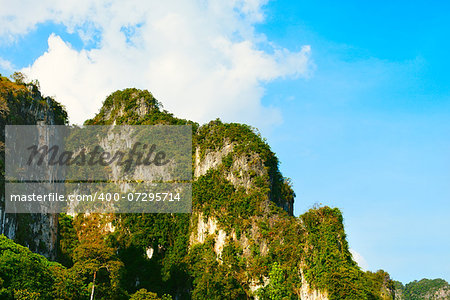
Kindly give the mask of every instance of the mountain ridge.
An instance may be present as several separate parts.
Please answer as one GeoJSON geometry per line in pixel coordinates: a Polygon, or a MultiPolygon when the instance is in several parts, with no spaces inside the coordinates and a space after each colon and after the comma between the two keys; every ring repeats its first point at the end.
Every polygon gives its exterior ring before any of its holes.
{"type": "MultiPolygon", "coordinates": [[[[162,105],[150,92],[131,88],[115,92],[106,98],[98,114],[85,122],[85,125],[153,125],[157,124],[178,125],[191,124],[193,132],[193,211],[191,215],[183,214],[80,214],[73,217],[59,214],[56,228],[58,235],[55,247],[58,261],[63,264],[55,267],[63,284],[74,282],[80,292],[75,296],[82,300],[89,294],[93,276],[97,274],[95,286],[97,296],[106,299],[128,299],[141,294],[150,299],[156,294],[177,299],[222,299],[226,298],[293,299],[406,299],[397,296],[401,288],[391,280],[389,274],[381,270],[375,273],[362,271],[353,260],[348,248],[341,212],[337,208],[315,207],[298,217],[293,217],[293,205],[295,194],[288,179],[283,177],[278,168],[278,159],[264,139],[248,125],[232,123],[228,124],[217,120],[201,125],[191,121],[177,118],[163,109],[162,105]]],[[[43,291],[34,286],[21,288],[20,284],[0,272],[0,286],[5,294],[14,297],[15,293],[41,293],[40,297],[68,299],[76,295],[65,294],[57,283],[52,283],[52,289],[43,291]]],[[[6,104],[24,102],[22,107],[26,107],[27,99],[39,90],[36,84],[31,86],[19,81],[15,83],[2,79],[8,87],[0,87],[2,97],[7,96],[6,104]],[[14,95],[14,89],[23,90],[23,99],[14,95]]],[[[53,118],[67,124],[67,117],[62,106],[55,105],[58,116],[53,118]]],[[[28,123],[37,122],[42,112],[30,109],[28,123]]],[[[43,118],[47,124],[58,123],[50,118],[43,118]]],[[[4,255],[0,263],[11,264],[4,255]]],[[[27,242],[13,237],[17,242],[27,245],[27,242]]],[[[5,119],[3,124],[18,122],[5,119]]],[[[31,220],[30,227],[41,220],[31,220]]]]}

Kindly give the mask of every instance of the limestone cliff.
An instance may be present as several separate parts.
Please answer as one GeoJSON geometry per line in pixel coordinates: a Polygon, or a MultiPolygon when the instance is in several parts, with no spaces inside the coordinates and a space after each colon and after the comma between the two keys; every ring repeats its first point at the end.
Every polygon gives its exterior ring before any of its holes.
{"type": "MultiPolygon", "coordinates": [[[[161,295],[169,294],[176,299],[297,299],[321,300],[328,299],[393,299],[392,282],[386,272],[363,272],[353,260],[347,244],[342,215],[338,209],[326,207],[313,208],[299,217],[293,217],[294,192],[288,178],[283,177],[278,167],[278,159],[267,143],[254,128],[244,124],[226,123],[216,120],[201,126],[194,122],[177,118],[163,109],[161,104],[147,91],[127,89],[110,94],[99,113],[92,119],[86,121],[86,125],[152,125],[156,124],[191,125],[193,141],[192,158],[193,173],[192,192],[192,214],[78,214],[73,218],[64,215],[60,216],[59,259],[86,289],[97,273],[97,297],[123,299],[143,288],[161,295]]],[[[62,124],[66,122],[64,109],[50,98],[42,98],[35,84],[14,83],[2,78],[1,97],[2,124],[36,124],[40,119],[49,124],[62,124]]],[[[0,212],[1,231],[34,251],[53,257],[56,249],[57,225],[55,216],[45,215],[8,216],[0,212]]],[[[113,147],[117,141],[104,139],[104,148],[113,147]]]]}
{"type": "Polygon", "coordinates": [[[135,249],[147,259],[140,263],[154,269],[156,273],[150,274],[134,268],[135,262],[123,253],[130,288],[147,287],[144,278],[150,276],[161,285],[159,292],[169,292],[177,298],[191,297],[195,299],[214,298],[269,298],[275,295],[281,299],[293,297],[299,299],[343,299],[341,295],[348,295],[352,299],[392,299],[393,295],[389,288],[390,280],[387,273],[367,274],[361,271],[351,257],[344,232],[342,216],[338,210],[325,207],[313,209],[297,219],[293,214],[293,205],[295,194],[288,179],[282,176],[278,168],[278,160],[268,145],[255,129],[243,124],[227,124],[216,120],[202,126],[190,121],[179,119],[162,109],[161,104],[149,92],[132,89],[112,93],[106,100],[98,115],[85,124],[192,124],[193,133],[193,212],[190,216],[169,215],[124,215],[116,216],[113,238],[117,244],[119,254],[135,249]]]}
{"type": "Polygon", "coordinates": [[[4,77],[0,77],[0,124],[2,128],[0,135],[1,152],[1,156],[0,160],[2,173],[1,178],[0,221],[0,233],[17,242],[28,247],[34,252],[39,253],[54,259],[56,255],[57,233],[57,228],[58,224],[56,215],[46,214],[20,214],[14,215],[5,213],[4,206],[4,125],[34,125],[39,122],[50,125],[64,125],[67,121],[67,115],[63,107],[50,97],[43,97],[39,91],[38,83],[24,83],[22,78],[17,78],[15,83],[4,77]]]}
{"type": "Polygon", "coordinates": [[[404,285],[396,280],[395,285],[395,300],[430,299],[436,300],[441,299],[450,299],[450,284],[442,279],[436,279],[432,280],[428,279],[423,279],[418,281],[416,280],[411,282],[404,285]]]}

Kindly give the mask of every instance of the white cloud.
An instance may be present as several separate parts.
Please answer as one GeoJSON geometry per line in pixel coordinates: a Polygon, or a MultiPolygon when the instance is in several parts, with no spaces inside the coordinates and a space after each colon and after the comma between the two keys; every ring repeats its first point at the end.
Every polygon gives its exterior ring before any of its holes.
{"type": "Polygon", "coordinates": [[[354,261],[358,264],[361,269],[365,271],[368,270],[369,267],[367,262],[362,255],[353,249],[349,249],[349,250],[352,255],[354,261]]]}
{"type": "Polygon", "coordinates": [[[40,22],[48,21],[65,24],[70,31],[77,32],[86,42],[100,34],[98,45],[95,49],[77,51],[55,34],[48,38],[49,49],[29,67],[22,70],[32,79],[37,77],[45,94],[54,95],[67,107],[72,122],[79,123],[95,115],[105,97],[114,90],[130,87],[147,88],[164,104],[165,108],[179,116],[201,122],[220,117],[228,121],[246,122],[258,126],[267,126],[281,122],[281,114],[276,108],[265,107],[260,103],[264,93],[264,84],[278,78],[308,76],[310,47],[305,45],[298,53],[275,46],[262,35],[255,33],[254,25],[264,19],[262,5],[266,2],[261,0],[207,1],[98,1],[84,1],[43,1],[38,7],[22,2],[13,4],[0,13],[0,20],[4,25],[0,30],[0,35],[13,37],[27,32],[40,22]]]}
{"type": "Polygon", "coordinates": [[[11,62],[0,57],[0,69],[2,69],[6,71],[13,71],[14,69],[14,68],[11,62]]]}

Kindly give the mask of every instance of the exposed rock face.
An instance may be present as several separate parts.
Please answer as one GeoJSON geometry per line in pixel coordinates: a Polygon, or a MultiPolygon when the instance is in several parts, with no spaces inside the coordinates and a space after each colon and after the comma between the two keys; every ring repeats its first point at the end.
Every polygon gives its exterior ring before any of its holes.
{"type": "Polygon", "coordinates": [[[198,146],[195,150],[195,158],[194,173],[194,177],[197,178],[201,176],[206,174],[207,171],[211,169],[219,166],[222,162],[222,158],[231,153],[233,149],[233,145],[227,143],[218,151],[211,151],[207,153],[202,160],[200,154],[200,149],[198,146]]]}
{"type": "MultiPolygon", "coordinates": [[[[265,170],[260,157],[256,154],[248,155],[244,154],[237,157],[233,157],[233,161],[229,171],[225,173],[225,178],[231,182],[236,188],[241,187],[248,189],[252,186],[251,174],[258,176],[267,175],[267,170],[265,170]]],[[[221,149],[217,151],[209,151],[202,160],[201,160],[199,147],[196,148],[195,155],[195,163],[194,176],[197,178],[203,175],[205,175],[208,170],[216,168],[222,164],[222,159],[233,152],[233,144],[225,143],[221,149]]]]}
{"type": "Polygon", "coordinates": [[[191,245],[198,243],[204,243],[208,236],[213,236],[215,241],[214,248],[216,255],[220,259],[227,237],[227,233],[222,229],[220,229],[217,220],[214,218],[209,218],[205,222],[203,215],[198,213],[197,227],[197,231],[191,233],[190,240],[191,245]]]}
{"type": "Polygon", "coordinates": [[[127,124],[131,125],[138,121],[143,119],[151,113],[158,112],[161,105],[148,91],[144,91],[133,88],[129,88],[122,91],[113,92],[104,102],[99,114],[93,119],[85,122],[89,125],[98,125],[127,124]]]}
{"type": "Polygon", "coordinates": [[[450,284],[442,279],[423,279],[418,281],[416,280],[409,283],[405,285],[399,282],[395,282],[395,300],[423,299],[429,299],[438,300],[450,299],[450,284]]]}
{"type": "Polygon", "coordinates": [[[426,294],[426,299],[442,299],[442,300],[446,299],[450,299],[450,288],[441,288],[436,291],[432,292],[426,294]]]}
{"type": "MultiPolygon", "coordinates": [[[[214,250],[219,260],[221,259],[222,252],[228,238],[233,240],[237,240],[236,235],[233,231],[229,236],[226,231],[220,228],[217,220],[213,217],[205,219],[201,213],[195,216],[196,220],[196,230],[191,232],[190,239],[190,246],[200,243],[204,243],[208,237],[213,237],[214,241],[214,250]]],[[[329,300],[327,293],[311,288],[302,274],[302,279],[301,288],[298,294],[299,299],[304,300],[329,300]]],[[[259,299],[257,295],[258,290],[265,287],[270,283],[270,279],[264,276],[262,280],[251,279],[249,285],[249,289],[254,295],[254,299],[259,299]]],[[[247,256],[251,255],[249,251],[249,240],[245,235],[240,238],[239,242],[244,250],[243,253],[247,256]]],[[[260,246],[260,250],[263,255],[268,255],[267,243],[262,242],[260,246]]]]}
{"type": "MultiPolygon", "coordinates": [[[[37,123],[51,125],[61,125],[67,123],[67,115],[62,106],[49,97],[43,97],[40,93],[37,86],[32,84],[14,83],[4,77],[0,77],[0,125],[37,125],[37,123]]],[[[57,235],[57,215],[51,214],[6,214],[4,207],[4,178],[2,169],[1,195],[0,206],[0,233],[17,242],[28,247],[32,251],[43,255],[49,258],[54,259],[56,255],[57,235]]],[[[4,142],[4,132],[2,129],[0,140],[2,146],[4,142]]],[[[4,162],[4,151],[2,148],[1,161],[4,162]]],[[[53,174],[49,174],[50,178],[53,174]]]]}
{"type": "Polygon", "coordinates": [[[398,289],[395,290],[394,300],[402,300],[406,299],[404,298],[403,291],[400,289],[396,290],[398,289]]]}
{"type": "MultiPolygon", "coordinates": [[[[154,288],[157,284],[143,282],[150,277],[160,284],[169,283],[167,287],[175,299],[182,298],[206,299],[257,298],[280,288],[287,295],[300,299],[317,300],[348,298],[348,291],[355,292],[353,299],[379,299],[378,287],[369,293],[362,284],[370,284],[370,279],[352,261],[344,233],[342,216],[338,210],[325,207],[311,210],[300,217],[293,217],[293,203],[295,195],[288,179],[283,177],[278,168],[278,160],[268,145],[253,128],[242,124],[225,124],[217,120],[199,127],[196,123],[176,118],[161,109],[159,102],[147,91],[127,89],[114,93],[106,99],[99,114],[85,123],[89,125],[144,125],[167,124],[180,125],[191,124],[193,131],[193,211],[192,215],[180,214],[133,214],[127,215],[79,214],[74,222],[78,237],[90,236],[94,240],[100,240],[99,244],[114,240],[108,251],[120,256],[127,270],[129,283],[134,287],[154,288]],[[329,270],[339,270],[339,275],[329,270]]],[[[39,252],[51,257],[55,242],[51,234],[56,227],[50,216],[40,215],[35,218],[31,215],[28,223],[15,219],[7,220],[4,216],[0,219],[5,225],[1,229],[20,241],[19,234],[26,239],[22,243],[39,252]],[[30,243],[41,243],[47,252],[30,243]],[[24,233],[20,230],[20,226],[28,230],[24,233]]],[[[116,138],[104,140],[104,149],[118,149],[120,143],[116,138]]],[[[113,170],[113,179],[120,176],[119,170],[113,170]]],[[[45,118],[46,122],[51,123],[52,118],[45,118]]],[[[128,144],[131,140],[124,137],[128,144]]]]}
{"type": "MultiPolygon", "coordinates": [[[[248,190],[254,185],[254,179],[258,177],[262,177],[266,176],[272,182],[274,180],[269,173],[269,169],[265,165],[263,158],[257,153],[253,152],[247,153],[237,153],[233,150],[237,149],[236,143],[231,143],[225,140],[222,147],[216,151],[208,149],[202,156],[201,146],[195,147],[194,162],[194,179],[206,174],[208,170],[215,169],[222,166],[224,164],[224,160],[230,158],[231,162],[227,170],[224,171],[224,177],[229,181],[237,188],[242,187],[248,190]]],[[[270,200],[274,201],[279,206],[285,210],[289,215],[293,215],[293,197],[282,197],[282,199],[270,199],[274,196],[270,192],[268,195],[270,200]]]]}
{"type": "MultiPolygon", "coordinates": [[[[250,285],[249,283],[249,288],[252,293],[256,294],[259,289],[263,288],[269,284],[269,279],[266,277],[264,277],[262,281],[262,282],[255,280],[251,280],[250,285]]],[[[255,296],[255,299],[259,299],[259,297],[255,296]]]]}
{"type": "MultiPolygon", "coordinates": [[[[197,203],[191,216],[188,234],[188,251],[210,251],[206,255],[214,257],[215,263],[226,268],[227,254],[231,245],[244,265],[226,272],[238,280],[249,296],[254,297],[271,282],[268,273],[269,266],[265,261],[281,261],[288,270],[290,264],[294,273],[285,275],[292,279],[294,274],[300,282],[296,282],[295,295],[300,299],[328,299],[327,293],[320,291],[307,282],[304,276],[298,276],[298,264],[302,263],[301,252],[308,247],[313,255],[317,247],[305,241],[306,229],[299,220],[293,217],[293,201],[295,196],[289,182],[279,172],[277,158],[265,141],[251,127],[240,124],[224,124],[218,119],[202,126],[193,123],[193,175],[198,193],[206,192],[208,196],[197,203]],[[273,204],[283,209],[287,214],[281,213],[273,204]],[[221,191],[216,193],[207,193],[216,188],[221,191]],[[223,202],[208,206],[217,199],[223,202]],[[233,193],[226,192],[234,188],[233,193]],[[240,223],[236,228],[233,223],[240,223]]],[[[128,89],[109,96],[99,114],[86,124],[185,124],[190,121],[177,119],[158,108],[157,101],[148,93],[128,89]]],[[[154,258],[159,242],[153,242],[154,246],[144,245],[146,256],[154,258]]],[[[347,247],[340,243],[338,256],[349,256],[347,247]]],[[[202,261],[196,268],[203,268],[206,263],[202,261]]],[[[346,267],[352,266],[349,261],[346,267]]],[[[339,236],[346,239],[340,232],[339,236]]],[[[198,274],[198,269],[193,271],[198,274]]]]}
{"type": "Polygon", "coordinates": [[[328,300],[328,298],[327,294],[318,290],[311,289],[308,283],[305,279],[303,275],[302,278],[302,282],[300,294],[300,299],[305,300],[328,300]]]}

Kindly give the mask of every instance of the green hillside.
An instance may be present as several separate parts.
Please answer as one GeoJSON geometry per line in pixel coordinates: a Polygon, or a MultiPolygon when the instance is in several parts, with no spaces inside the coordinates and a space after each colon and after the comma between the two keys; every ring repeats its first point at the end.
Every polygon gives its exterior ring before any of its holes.
{"type": "Polygon", "coordinates": [[[416,280],[404,285],[396,280],[395,286],[398,296],[396,299],[409,300],[432,299],[450,299],[450,284],[442,279],[436,279],[432,280],[428,279],[422,279],[418,281],[416,280]]]}
{"type": "MultiPolygon", "coordinates": [[[[243,124],[227,123],[216,120],[204,125],[177,118],[163,109],[162,104],[146,90],[127,89],[110,94],[97,116],[85,122],[89,125],[126,124],[138,125],[171,124],[191,124],[193,132],[193,214],[79,214],[74,217],[63,214],[58,216],[56,253],[58,263],[51,262],[2,236],[0,240],[0,287],[4,299],[88,299],[95,279],[95,299],[171,299],[298,299],[395,299],[394,283],[386,272],[381,270],[375,273],[362,271],[353,260],[348,246],[341,212],[337,208],[315,207],[298,217],[293,217],[293,205],[295,194],[288,178],[283,177],[278,167],[279,161],[268,144],[255,129],[243,124]]],[[[29,85],[2,78],[0,89],[4,124],[30,124],[37,121],[39,116],[25,120],[13,115],[34,101],[37,85],[29,85]]],[[[67,117],[62,107],[49,98],[44,98],[47,108],[59,116],[53,119],[58,123],[66,123],[67,117]]],[[[22,233],[14,238],[16,242],[27,245],[22,233]]],[[[416,291],[409,284],[404,290],[416,291]]],[[[31,216],[28,225],[33,226],[31,216]]]]}

